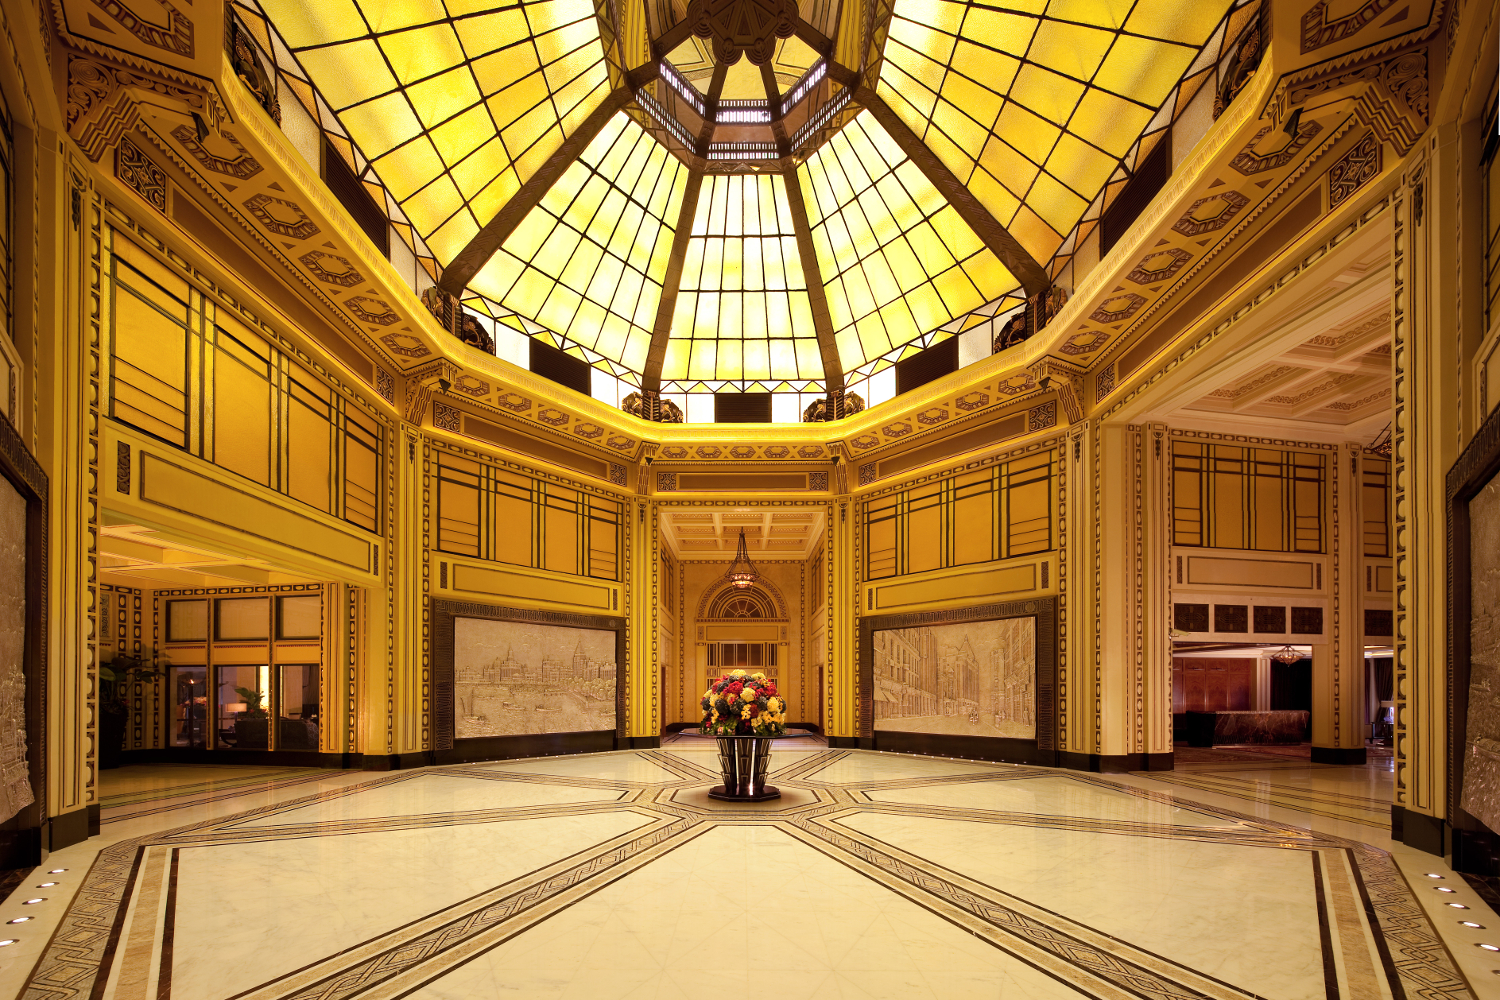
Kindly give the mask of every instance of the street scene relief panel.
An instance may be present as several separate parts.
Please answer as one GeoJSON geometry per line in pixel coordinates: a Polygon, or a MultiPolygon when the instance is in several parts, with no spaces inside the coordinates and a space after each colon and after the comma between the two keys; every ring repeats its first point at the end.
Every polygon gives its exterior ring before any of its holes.
{"type": "Polygon", "coordinates": [[[455,619],[455,737],[468,738],[613,730],[616,726],[615,632],[528,623],[459,618],[455,619]]]}
{"type": "Polygon", "coordinates": [[[1035,618],[1027,617],[874,631],[874,726],[878,730],[940,734],[1035,739],[1035,618]]]}

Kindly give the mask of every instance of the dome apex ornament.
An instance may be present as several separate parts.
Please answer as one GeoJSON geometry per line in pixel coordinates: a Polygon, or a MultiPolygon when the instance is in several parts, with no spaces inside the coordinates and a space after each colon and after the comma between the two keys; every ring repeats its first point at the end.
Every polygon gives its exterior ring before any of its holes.
{"type": "Polygon", "coordinates": [[[687,9],[686,19],[697,36],[711,40],[715,61],[731,66],[744,54],[754,66],[763,66],[770,62],[776,52],[776,39],[788,39],[795,33],[799,17],[796,0],[692,0],[687,9]]]}

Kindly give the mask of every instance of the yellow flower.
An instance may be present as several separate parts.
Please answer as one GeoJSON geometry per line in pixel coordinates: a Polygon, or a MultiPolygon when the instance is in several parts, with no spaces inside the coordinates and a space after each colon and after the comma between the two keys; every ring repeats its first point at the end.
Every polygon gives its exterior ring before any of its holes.
{"type": "Polygon", "coordinates": [[[753,680],[761,681],[765,679],[765,674],[758,672],[751,675],[753,680]]]}

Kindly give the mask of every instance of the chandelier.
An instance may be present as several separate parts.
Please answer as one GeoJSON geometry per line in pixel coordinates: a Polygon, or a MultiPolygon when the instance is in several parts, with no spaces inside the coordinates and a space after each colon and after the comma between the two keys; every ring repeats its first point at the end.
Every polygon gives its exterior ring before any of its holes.
{"type": "Polygon", "coordinates": [[[1283,664],[1291,664],[1305,658],[1303,654],[1298,650],[1287,644],[1271,655],[1271,659],[1283,664]]]}
{"type": "Polygon", "coordinates": [[[739,535],[738,547],[736,556],[725,576],[728,581],[737,589],[743,590],[752,586],[756,580],[758,575],[748,556],[744,529],[742,528],[739,535]]]}

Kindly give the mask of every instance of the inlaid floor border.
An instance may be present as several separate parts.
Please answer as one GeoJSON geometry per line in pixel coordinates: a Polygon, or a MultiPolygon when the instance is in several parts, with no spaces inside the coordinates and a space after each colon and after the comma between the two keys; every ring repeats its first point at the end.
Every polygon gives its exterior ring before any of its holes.
{"type": "Polygon", "coordinates": [[[240,1000],[384,1000],[432,981],[720,825],[771,826],[1050,976],[1090,995],[1122,1000],[1243,1000],[1249,993],[848,827],[840,820],[863,812],[914,815],[928,818],[1307,851],[1313,861],[1328,997],[1355,1000],[1382,976],[1393,996],[1460,999],[1474,996],[1391,855],[1375,847],[1088,774],[1037,768],[838,783],[805,778],[859,751],[828,750],[799,760],[776,773],[779,783],[812,794],[814,801],[777,810],[709,808],[674,799],[676,791],[700,788],[712,771],[653,750],[638,753],[677,777],[654,782],[492,769],[477,774],[467,764],[400,772],[110,845],[100,852],[26,983],[25,1000],[77,1000],[104,996],[127,922],[162,919],[163,938],[151,996],[169,1000],[177,859],[183,849],[222,844],[619,812],[639,814],[644,824],[479,894],[235,996],[240,1000]],[[1184,825],[871,801],[870,790],[1065,777],[1119,794],[1221,818],[1226,826],[1184,825]],[[460,776],[620,791],[618,799],[443,812],[246,828],[244,823],[425,777],[460,776]]]}

